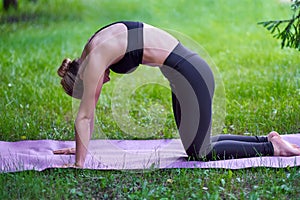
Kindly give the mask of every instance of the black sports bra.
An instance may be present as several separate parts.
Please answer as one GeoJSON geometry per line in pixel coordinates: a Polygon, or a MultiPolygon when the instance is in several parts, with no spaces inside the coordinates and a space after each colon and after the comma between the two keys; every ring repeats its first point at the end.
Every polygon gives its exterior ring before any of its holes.
{"type": "Polygon", "coordinates": [[[123,74],[125,73],[129,73],[133,71],[142,63],[143,53],[143,23],[139,22],[125,21],[118,21],[120,22],[115,22],[99,29],[89,40],[90,42],[96,34],[105,28],[118,23],[122,23],[127,26],[128,34],[128,43],[127,47],[126,52],[121,60],[116,63],[108,67],[114,72],[123,74]]]}

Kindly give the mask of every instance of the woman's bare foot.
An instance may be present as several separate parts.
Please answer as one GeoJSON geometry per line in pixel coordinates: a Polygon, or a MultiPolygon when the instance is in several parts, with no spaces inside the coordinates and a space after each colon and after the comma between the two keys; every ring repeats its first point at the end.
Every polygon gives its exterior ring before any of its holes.
{"type": "Polygon", "coordinates": [[[274,156],[300,156],[300,150],[299,146],[295,145],[283,140],[280,136],[273,136],[270,141],[273,145],[274,149],[274,156]]]}
{"type": "Polygon", "coordinates": [[[299,146],[295,144],[290,144],[295,148],[300,149],[300,147],[299,146]]]}
{"type": "Polygon", "coordinates": [[[276,131],[272,131],[267,135],[268,141],[271,141],[272,138],[276,136],[279,136],[280,137],[279,133],[276,132],[276,131]]]}

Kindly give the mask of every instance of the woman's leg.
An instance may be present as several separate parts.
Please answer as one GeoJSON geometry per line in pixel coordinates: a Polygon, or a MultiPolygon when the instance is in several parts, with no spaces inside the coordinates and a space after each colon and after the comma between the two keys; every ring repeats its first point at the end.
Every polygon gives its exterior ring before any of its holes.
{"type": "Polygon", "coordinates": [[[267,137],[257,137],[268,141],[264,142],[255,137],[247,136],[243,137],[237,136],[229,137],[231,138],[227,137],[221,138],[225,140],[221,140],[212,143],[212,151],[204,157],[203,156],[202,160],[215,160],[237,158],[243,158],[261,156],[300,156],[300,147],[296,145],[290,143],[282,139],[279,134],[275,132],[271,132],[267,137]],[[236,140],[226,140],[227,139],[238,139],[236,140]],[[252,142],[253,139],[256,142],[252,142]]]}
{"type": "Polygon", "coordinates": [[[280,136],[276,131],[272,131],[266,136],[248,136],[238,135],[222,134],[215,136],[213,136],[211,141],[214,142],[226,140],[242,141],[247,142],[267,142],[272,140],[270,139],[276,136],[280,136]]]}
{"type": "Polygon", "coordinates": [[[214,80],[212,72],[210,68],[203,59],[202,59],[196,54],[188,50],[179,44],[169,56],[161,69],[162,72],[169,81],[172,91],[172,99],[174,115],[182,142],[187,154],[194,159],[198,159],[204,155],[211,151],[210,135],[211,131],[211,127],[212,99],[214,91],[214,80]]]}
{"type": "Polygon", "coordinates": [[[178,99],[177,99],[175,94],[172,91],[172,102],[173,112],[177,128],[179,129],[181,118],[181,111],[178,99]]]}
{"type": "MultiPolygon", "coordinates": [[[[220,140],[222,141],[217,141],[212,143],[212,151],[202,158],[204,160],[220,160],[238,158],[256,157],[259,156],[273,156],[274,154],[274,150],[273,146],[271,142],[262,142],[258,141],[252,142],[246,141],[224,140],[220,140]]],[[[240,139],[247,139],[245,138],[237,138],[240,139]]],[[[248,138],[251,140],[254,138],[248,138]]]]}
{"type": "Polygon", "coordinates": [[[209,66],[199,56],[188,50],[179,44],[170,55],[165,62],[161,70],[170,83],[172,91],[172,99],[174,115],[182,142],[188,156],[194,159],[201,159],[206,156],[209,159],[223,159],[245,157],[250,157],[260,155],[273,155],[274,153],[273,147],[266,137],[249,137],[227,136],[220,136],[219,139],[214,139],[216,142],[211,143],[210,137],[211,129],[211,117],[212,99],[214,91],[214,78],[209,66]],[[228,140],[228,139],[243,140],[239,141],[228,140]]]}
{"type": "Polygon", "coordinates": [[[216,136],[212,137],[212,145],[213,149],[204,159],[211,160],[219,159],[240,158],[260,156],[271,156],[276,154],[275,149],[278,150],[277,143],[276,146],[271,142],[272,138],[276,137],[280,137],[277,132],[272,131],[266,136],[249,136],[233,135],[223,134],[216,136]]]}
{"type": "Polygon", "coordinates": [[[259,137],[241,137],[233,136],[235,140],[243,140],[241,141],[228,140],[230,136],[221,136],[212,143],[210,139],[211,127],[211,115],[212,101],[214,90],[214,78],[209,66],[197,55],[179,44],[171,53],[161,68],[162,72],[169,81],[172,91],[172,97],[173,109],[176,122],[183,145],[188,155],[195,159],[202,159],[205,155],[207,160],[217,159],[240,158],[246,157],[274,155],[274,148],[276,155],[285,154],[289,151],[293,153],[297,153],[299,149],[294,150],[289,147],[277,136],[259,137]],[[275,146],[272,145],[272,139],[275,146]]]}
{"type": "Polygon", "coordinates": [[[222,141],[227,140],[237,141],[246,142],[260,143],[261,142],[268,142],[268,137],[264,136],[249,136],[237,135],[221,134],[222,135],[213,136],[211,141],[214,142],[222,141]]]}

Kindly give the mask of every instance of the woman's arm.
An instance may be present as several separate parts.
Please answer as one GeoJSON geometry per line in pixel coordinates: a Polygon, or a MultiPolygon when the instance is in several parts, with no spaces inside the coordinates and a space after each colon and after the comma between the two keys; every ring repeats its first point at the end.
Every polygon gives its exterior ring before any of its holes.
{"type": "MultiPolygon", "coordinates": [[[[95,54],[91,54],[88,58],[87,56],[88,61],[86,61],[86,70],[84,70],[84,74],[83,78],[84,90],[83,95],[78,112],[75,122],[75,136],[76,148],[69,148],[57,150],[53,151],[54,154],[76,154],[76,158],[75,167],[83,167],[85,159],[88,149],[89,140],[91,139],[94,127],[95,108],[100,95],[103,84],[105,81],[105,69],[107,65],[103,63],[106,61],[99,56],[95,54]]],[[[73,165],[68,164],[65,166],[75,166],[73,165]]]]}
{"type": "Polygon", "coordinates": [[[77,116],[75,122],[76,157],[75,167],[83,167],[87,153],[89,141],[93,132],[94,122],[94,116],[96,104],[99,98],[103,83],[109,80],[107,67],[116,62],[123,57],[126,51],[127,43],[127,29],[125,25],[121,24],[117,24],[101,31],[88,45],[86,45],[80,61],[81,64],[79,72],[80,76],[83,80],[84,89],[83,94],[77,116]]]}
{"type": "Polygon", "coordinates": [[[87,153],[89,141],[91,137],[93,131],[94,123],[94,117],[95,109],[103,84],[105,80],[105,75],[108,66],[109,66],[125,54],[126,49],[126,45],[124,43],[124,38],[127,38],[126,34],[119,34],[119,35],[94,46],[87,50],[91,53],[88,53],[82,64],[84,68],[83,75],[83,80],[84,90],[76,120],[75,121],[75,129],[76,151],[76,166],[83,167],[84,163],[87,153]]]}
{"type": "Polygon", "coordinates": [[[88,146],[90,139],[92,135],[94,124],[94,116],[96,104],[100,95],[101,90],[103,85],[104,76],[106,68],[107,61],[101,55],[97,53],[92,53],[87,58],[87,64],[83,74],[83,78],[84,90],[82,99],[80,105],[76,120],[75,121],[75,130],[76,152],[76,166],[83,167],[85,159],[87,154],[88,146]]]}

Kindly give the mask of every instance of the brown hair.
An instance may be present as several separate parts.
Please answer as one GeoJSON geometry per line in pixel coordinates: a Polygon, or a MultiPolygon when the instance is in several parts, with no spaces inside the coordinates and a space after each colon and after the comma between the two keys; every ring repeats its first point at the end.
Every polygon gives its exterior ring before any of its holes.
{"type": "Polygon", "coordinates": [[[64,59],[61,65],[57,71],[58,74],[61,78],[62,76],[61,84],[66,93],[71,96],[78,99],[81,99],[83,94],[83,82],[77,75],[79,67],[79,63],[78,63],[77,59],[76,59],[72,61],[68,58],[64,59]]]}

